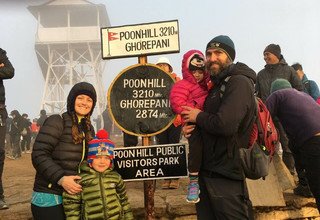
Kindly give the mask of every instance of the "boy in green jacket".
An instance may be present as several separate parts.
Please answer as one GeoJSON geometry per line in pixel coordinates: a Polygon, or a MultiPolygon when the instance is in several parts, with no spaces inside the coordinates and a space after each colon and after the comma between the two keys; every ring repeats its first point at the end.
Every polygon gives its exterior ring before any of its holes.
{"type": "Polygon", "coordinates": [[[96,137],[88,143],[88,152],[87,161],[82,162],[80,166],[80,173],[81,179],[79,182],[82,186],[82,192],[78,194],[74,195],[67,194],[65,191],[63,194],[63,204],[67,220],[94,219],[100,220],[113,219],[123,219],[127,220],[134,219],[128,199],[124,183],[121,177],[117,172],[113,170],[112,161],[114,156],[113,152],[114,144],[108,137],[108,133],[104,130],[100,130],[96,135],[96,137]]]}

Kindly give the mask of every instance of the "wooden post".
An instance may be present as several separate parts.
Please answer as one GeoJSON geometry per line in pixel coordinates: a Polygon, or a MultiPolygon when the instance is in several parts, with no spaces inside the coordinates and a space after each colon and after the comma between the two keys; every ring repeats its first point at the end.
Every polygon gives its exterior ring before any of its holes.
{"type": "MultiPolygon", "coordinates": [[[[144,183],[144,195],[145,213],[145,219],[148,220],[152,220],[156,219],[155,217],[154,198],[155,189],[156,181],[154,180],[145,180],[144,183]]],[[[148,137],[142,137],[143,146],[147,146],[150,145],[150,138],[148,137]]]]}
{"type": "MultiPolygon", "coordinates": [[[[156,181],[154,180],[145,180],[144,183],[144,194],[145,214],[145,219],[148,220],[154,220],[155,218],[154,198],[155,189],[156,181]]],[[[150,142],[150,137],[146,136],[143,136],[142,139],[142,145],[145,146],[149,146],[151,141],[150,142]]],[[[145,56],[139,56],[138,60],[139,62],[139,64],[146,64],[147,62],[147,57],[145,56]]]]}

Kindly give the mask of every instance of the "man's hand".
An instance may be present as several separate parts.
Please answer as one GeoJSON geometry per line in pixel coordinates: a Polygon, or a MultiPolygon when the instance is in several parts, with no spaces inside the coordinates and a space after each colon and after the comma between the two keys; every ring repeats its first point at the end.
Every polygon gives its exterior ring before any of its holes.
{"type": "Polygon", "coordinates": [[[82,178],[79,176],[64,176],[61,180],[61,185],[66,191],[68,193],[72,195],[76,194],[82,191],[82,186],[74,181],[79,180],[82,178]]]}
{"type": "Polygon", "coordinates": [[[4,67],[4,64],[2,63],[0,63],[0,67],[4,67]]]}
{"type": "Polygon", "coordinates": [[[182,106],[183,110],[184,109],[181,113],[182,116],[185,122],[190,122],[195,123],[196,121],[197,116],[201,111],[201,110],[187,106],[182,106]]]}

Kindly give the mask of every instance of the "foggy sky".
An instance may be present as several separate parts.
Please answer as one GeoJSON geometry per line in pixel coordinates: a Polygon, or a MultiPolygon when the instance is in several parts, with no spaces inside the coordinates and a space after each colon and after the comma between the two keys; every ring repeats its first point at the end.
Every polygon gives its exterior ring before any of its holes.
{"type": "MultiPolygon", "coordinates": [[[[180,53],[166,55],[171,61],[175,72],[181,74],[181,62],[183,54],[190,49],[197,49],[204,51],[207,43],[214,37],[221,34],[230,36],[236,47],[236,61],[243,62],[258,72],[265,65],[262,54],[265,47],[272,42],[281,45],[282,53],[289,65],[295,62],[301,62],[308,77],[320,84],[320,64],[319,60],[320,40],[320,1],[316,0],[301,1],[297,0],[263,0],[259,1],[253,0],[240,1],[232,0],[217,1],[205,0],[201,1],[181,0],[141,0],[137,1],[127,0],[91,0],[92,3],[105,4],[111,25],[116,26],[145,23],[178,19],[180,31],[180,53]]],[[[37,21],[27,9],[28,5],[42,4],[49,1],[35,0],[0,0],[0,22],[1,26],[0,47],[6,50],[9,58],[16,70],[14,79],[4,81],[6,90],[7,106],[8,112],[16,108],[21,113],[27,112],[31,119],[38,116],[44,87],[44,81],[34,50],[37,21]]],[[[104,76],[104,86],[106,91],[115,76],[128,66],[138,63],[138,58],[124,58],[107,61],[104,76]]],[[[148,62],[153,63],[161,56],[148,56],[148,62]]]]}

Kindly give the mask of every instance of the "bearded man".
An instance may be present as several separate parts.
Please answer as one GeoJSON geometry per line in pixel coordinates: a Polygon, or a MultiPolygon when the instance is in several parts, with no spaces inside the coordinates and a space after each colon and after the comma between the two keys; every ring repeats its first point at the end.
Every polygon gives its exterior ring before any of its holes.
{"type": "Polygon", "coordinates": [[[245,182],[245,177],[239,159],[239,148],[247,144],[249,140],[250,128],[253,122],[255,111],[254,85],[256,78],[256,73],[246,65],[239,62],[233,63],[236,54],[234,43],[228,36],[220,35],[212,39],[206,46],[206,68],[210,75],[214,87],[210,90],[205,102],[203,111],[186,106],[185,105],[182,114],[186,122],[196,123],[196,125],[184,125],[183,132],[187,138],[194,129],[201,133],[203,145],[203,155],[201,167],[199,174],[200,196],[200,202],[196,204],[197,215],[198,219],[253,219],[252,205],[249,197],[245,182]]]}

